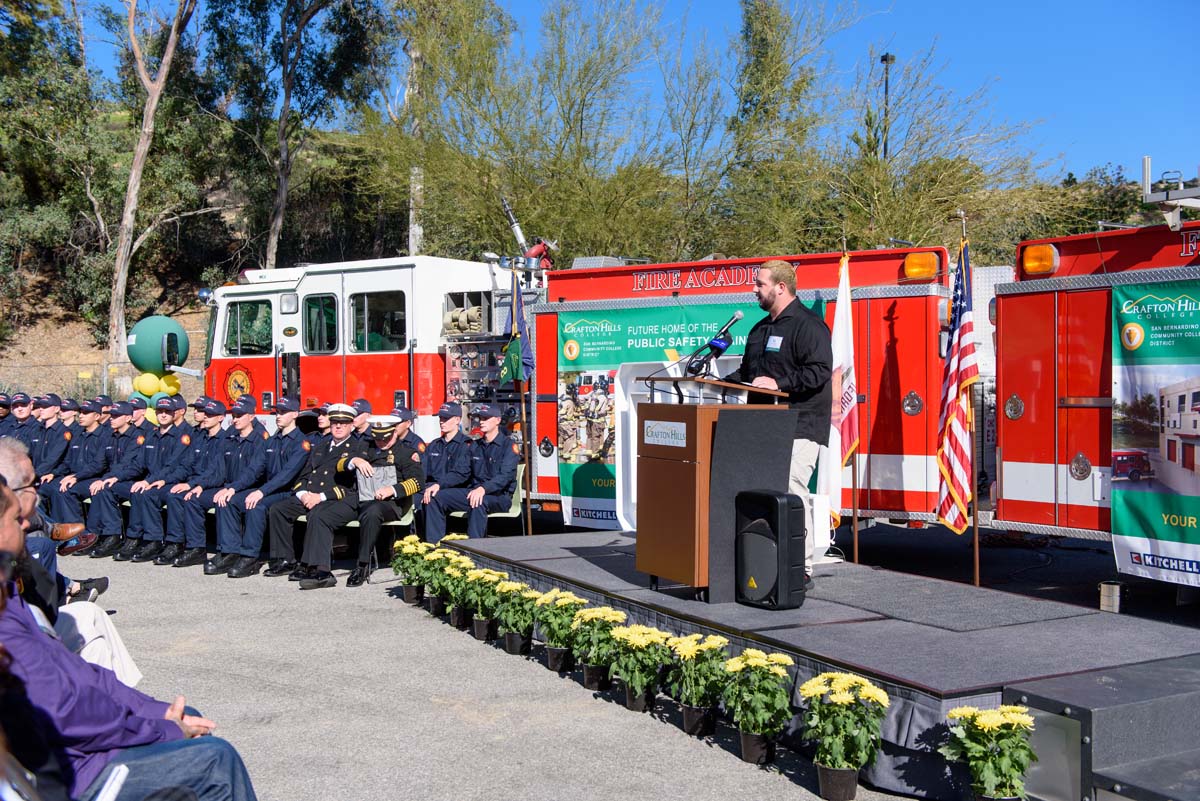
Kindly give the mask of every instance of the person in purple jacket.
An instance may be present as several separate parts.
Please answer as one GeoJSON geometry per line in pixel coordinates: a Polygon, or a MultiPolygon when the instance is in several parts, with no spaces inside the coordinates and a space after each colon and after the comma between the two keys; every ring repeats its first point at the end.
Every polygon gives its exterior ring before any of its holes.
{"type": "Polygon", "coordinates": [[[6,485],[0,487],[0,639],[11,658],[10,673],[22,683],[39,731],[34,733],[55,752],[71,797],[85,801],[94,799],[116,772],[126,772],[115,799],[139,799],[157,791],[173,788],[189,789],[201,798],[217,797],[240,801],[255,801],[256,796],[242,760],[231,744],[210,735],[216,724],[188,709],[181,695],[168,704],[123,685],[111,671],[88,663],[41,630],[35,609],[24,603],[11,579],[11,565],[24,548],[24,532],[15,495],[6,485]]]}

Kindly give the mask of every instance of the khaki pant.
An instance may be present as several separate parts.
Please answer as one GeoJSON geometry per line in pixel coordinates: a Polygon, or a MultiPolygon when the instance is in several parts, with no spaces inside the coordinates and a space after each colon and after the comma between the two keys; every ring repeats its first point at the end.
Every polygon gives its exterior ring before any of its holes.
{"type": "Polygon", "coordinates": [[[809,492],[808,485],[815,467],[820,447],[818,443],[810,440],[797,438],[793,442],[789,474],[789,492],[801,498],[805,509],[805,572],[811,575],[814,555],[814,529],[812,500],[809,492]]]}

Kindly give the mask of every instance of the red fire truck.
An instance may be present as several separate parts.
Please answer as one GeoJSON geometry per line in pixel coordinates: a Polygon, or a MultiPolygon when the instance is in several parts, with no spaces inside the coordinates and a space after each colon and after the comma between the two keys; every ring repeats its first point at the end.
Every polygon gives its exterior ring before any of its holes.
{"type": "MultiPolygon", "coordinates": [[[[1112,363],[1112,287],[1122,284],[1162,282],[1200,276],[1200,223],[1177,224],[1177,228],[1158,226],[1022,242],[1018,247],[1015,282],[997,287],[993,312],[997,336],[996,413],[998,478],[992,526],[1012,530],[1102,540],[1111,539],[1109,504],[1111,483],[1114,476],[1112,441],[1113,384],[1112,363]]],[[[1127,464],[1115,471],[1117,477],[1134,478],[1127,464]]]]}
{"type": "MultiPolygon", "coordinates": [[[[537,359],[532,429],[534,496],[545,504],[561,502],[567,523],[598,528],[636,528],[636,454],[637,404],[650,398],[649,389],[637,379],[665,367],[704,343],[738,309],[748,318],[734,326],[732,347],[717,362],[716,373],[722,375],[735,369],[751,326],[761,314],[750,295],[759,258],[561,270],[548,275],[546,303],[530,308],[537,359]]],[[[944,248],[856,251],[850,258],[860,412],[859,506],[862,516],[932,522],[937,493],[936,434],[943,361],[939,349],[949,293],[949,255],[944,248]]],[[[782,257],[796,266],[799,298],[833,320],[840,253],[782,257]]],[[[849,466],[844,479],[843,508],[852,506],[849,466]]]]}

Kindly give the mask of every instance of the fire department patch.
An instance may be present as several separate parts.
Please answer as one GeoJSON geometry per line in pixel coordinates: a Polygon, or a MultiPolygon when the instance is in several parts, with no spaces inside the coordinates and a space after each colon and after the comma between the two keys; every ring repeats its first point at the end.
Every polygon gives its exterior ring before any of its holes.
{"type": "Polygon", "coordinates": [[[268,440],[270,436],[268,432],[264,430],[262,433],[262,437],[264,441],[268,440]]]}
{"type": "Polygon", "coordinates": [[[417,449],[418,453],[424,453],[426,449],[426,444],[422,442],[418,444],[417,449]]]}
{"type": "Polygon", "coordinates": [[[69,442],[72,438],[72,434],[69,430],[68,431],[64,431],[63,436],[65,440],[69,442]]]}
{"type": "Polygon", "coordinates": [[[136,442],[139,445],[143,445],[145,442],[145,435],[141,435],[137,437],[136,442]]]}
{"type": "Polygon", "coordinates": [[[519,456],[520,451],[519,447],[516,443],[512,443],[511,447],[514,454],[518,454],[519,456]]]}
{"type": "Polygon", "coordinates": [[[181,439],[181,443],[185,446],[190,445],[191,441],[190,435],[186,434],[183,434],[180,439],[181,439]]]}
{"type": "Polygon", "coordinates": [[[248,371],[245,367],[235,364],[226,374],[224,382],[226,393],[229,398],[235,399],[244,394],[253,394],[253,383],[248,371]]]}
{"type": "Polygon", "coordinates": [[[310,441],[304,440],[302,443],[302,448],[306,451],[311,451],[312,445],[310,441]]]}

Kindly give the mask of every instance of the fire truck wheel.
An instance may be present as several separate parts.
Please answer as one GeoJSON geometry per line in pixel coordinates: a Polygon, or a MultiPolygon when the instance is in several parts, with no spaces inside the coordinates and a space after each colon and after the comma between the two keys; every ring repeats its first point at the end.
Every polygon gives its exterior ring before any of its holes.
{"type": "Polygon", "coordinates": [[[1135,469],[1135,470],[1130,471],[1128,478],[1133,482],[1140,481],[1141,477],[1141,472],[1135,469]]]}

